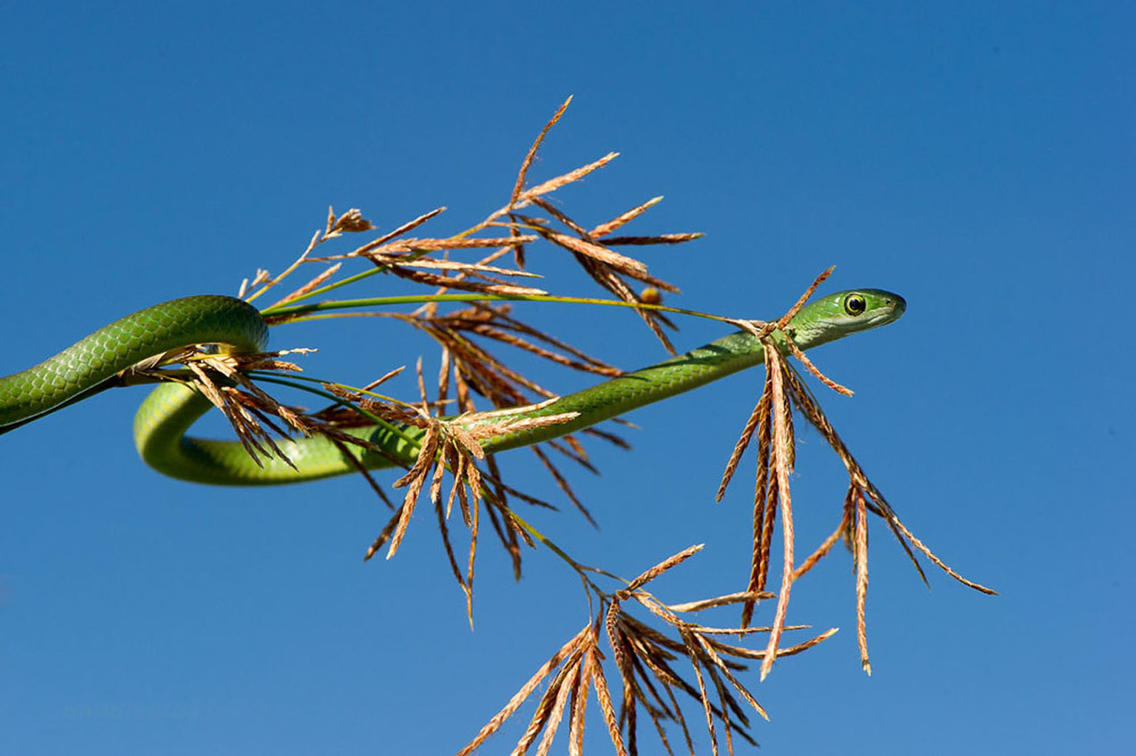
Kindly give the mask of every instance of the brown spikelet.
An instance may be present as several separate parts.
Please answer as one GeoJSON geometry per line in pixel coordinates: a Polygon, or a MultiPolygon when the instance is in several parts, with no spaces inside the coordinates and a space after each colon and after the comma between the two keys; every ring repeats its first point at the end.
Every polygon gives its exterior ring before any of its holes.
{"type": "Polygon", "coordinates": [[[662,244],[678,244],[702,238],[705,234],[694,232],[692,233],[684,233],[662,234],[647,236],[631,236],[609,237],[605,238],[605,243],[610,246],[631,245],[640,246],[662,244]]]}
{"type": "Polygon", "coordinates": [[[519,195],[518,200],[522,202],[551,193],[568,184],[579,180],[590,173],[606,165],[617,157],[620,153],[610,152],[594,162],[576,169],[565,174],[543,182],[526,190],[519,195]]]}
{"type": "Polygon", "coordinates": [[[867,674],[871,675],[871,667],[867,649],[865,612],[868,577],[867,556],[868,540],[866,508],[863,492],[856,488],[854,492],[855,509],[854,544],[853,551],[856,570],[856,594],[857,640],[861,656],[862,667],[867,674]]]}
{"type": "Polygon", "coordinates": [[[473,740],[458,752],[457,756],[468,756],[505,723],[544,679],[566,659],[574,655],[585,641],[591,629],[590,624],[582,629],[559,649],[552,656],[545,664],[541,666],[499,712],[484,726],[473,740]]]}
{"type": "Polygon", "coordinates": [[[545,138],[549,132],[563,116],[572,100],[570,95],[557,110],[552,117],[541,130],[523,159],[510,199],[510,205],[516,203],[523,189],[527,173],[545,138]]]}
{"type": "Polygon", "coordinates": [[[773,625],[765,658],[762,663],[761,674],[762,681],[767,676],[775,659],[787,611],[792,582],[794,559],[794,537],[791,502],[788,478],[790,471],[793,439],[785,421],[788,412],[787,399],[784,391],[781,359],[778,349],[767,347],[765,352],[769,359],[768,368],[771,377],[773,439],[772,437],[773,465],[778,485],[778,497],[782,519],[783,545],[783,561],[782,580],[773,625]]]}

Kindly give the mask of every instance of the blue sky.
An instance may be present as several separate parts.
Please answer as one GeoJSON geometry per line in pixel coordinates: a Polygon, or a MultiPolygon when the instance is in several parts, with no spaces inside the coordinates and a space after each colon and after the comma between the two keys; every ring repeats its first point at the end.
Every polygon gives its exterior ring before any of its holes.
{"type": "MultiPolygon", "coordinates": [[[[543,122],[569,93],[576,97],[532,173],[543,180],[615,149],[622,157],[561,197],[564,208],[593,223],[660,193],[667,199],[633,227],[637,232],[705,231],[694,245],[644,251],[652,271],[684,288],[677,305],[755,318],[779,315],[823,267],[838,265],[826,291],[870,285],[902,292],[909,310],[898,325],[829,346],[815,355],[827,373],[858,390],[853,400],[824,396],[829,415],[908,525],[956,568],[1002,592],[986,598],[931,570],[927,591],[878,521],[872,527],[868,621],[874,676],[859,671],[849,557],[840,551],[794,589],[790,620],[842,630],[818,649],[779,664],[764,684],[746,676],[773,719],[754,728],[765,753],[1070,753],[1109,749],[1130,735],[1136,665],[1131,647],[1134,423],[1129,315],[1136,243],[1136,115],[1131,10],[1118,3],[943,3],[939,4],[582,4],[385,4],[142,4],[113,12],[79,3],[2,5],[0,19],[0,225],[4,230],[3,373],[18,371],[108,321],[154,302],[197,293],[229,293],[258,267],[284,268],[323,222],[326,206],[359,207],[384,230],[444,203],[436,233],[456,233],[506,201],[520,159],[543,122]]],[[[213,489],[160,478],[137,459],[128,431],[139,391],[107,394],[0,438],[0,753],[454,753],[588,617],[576,578],[549,553],[529,553],[521,583],[487,541],[479,559],[475,632],[424,509],[395,561],[359,561],[386,515],[359,479],[266,490],[213,489]]],[[[629,576],[694,542],[707,549],[656,588],[674,602],[742,588],[746,571],[750,461],[725,502],[712,504],[718,474],[761,384],[756,371],[635,413],[634,452],[592,448],[603,477],[572,477],[602,526],[598,533],[571,511],[532,517],[580,560],[629,576]]],[[[370,322],[274,334],[273,346],[320,346],[308,370],[359,382],[423,355],[433,371],[435,350],[409,333],[370,322]]],[[[532,307],[525,314],[628,369],[663,355],[633,314],[532,307]]],[[[794,490],[800,543],[817,542],[836,523],[843,473],[816,433],[803,433],[794,490]]],[[[543,254],[530,260],[562,294],[595,293],[580,274],[543,254]]],[[[552,483],[519,451],[507,460],[518,486],[555,498],[552,483]]],[[[675,340],[684,349],[721,334],[692,321],[675,340]]],[[[591,722],[588,752],[609,753],[597,718],[591,722]]],[[[483,751],[506,753],[520,730],[513,726],[483,751]]],[[[582,385],[576,376],[546,373],[543,382],[566,389],[582,385]]]]}

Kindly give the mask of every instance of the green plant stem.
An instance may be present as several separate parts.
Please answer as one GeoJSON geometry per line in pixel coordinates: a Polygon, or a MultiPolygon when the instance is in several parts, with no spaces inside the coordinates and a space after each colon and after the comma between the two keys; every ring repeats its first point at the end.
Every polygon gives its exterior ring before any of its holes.
{"type": "Polygon", "coordinates": [[[309,304],[267,308],[261,313],[275,321],[270,325],[279,325],[311,319],[308,314],[367,307],[376,307],[443,302],[467,302],[512,301],[582,304],[649,310],[690,316],[730,323],[733,319],[699,311],[647,303],[632,303],[616,300],[546,295],[468,294],[406,295],[359,299],[333,300],[309,304]]]}

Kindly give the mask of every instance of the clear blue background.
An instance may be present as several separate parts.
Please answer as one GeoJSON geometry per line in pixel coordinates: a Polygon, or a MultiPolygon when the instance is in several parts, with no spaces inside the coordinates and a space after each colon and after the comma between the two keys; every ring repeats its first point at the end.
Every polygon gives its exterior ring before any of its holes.
{"type": "MultiPolygon", "coordinates": [[[[858,389],[855,399],[823,398],[834,421],[908,524],[955,567],[1002,592],[985,598],[932,571],[928,592],[878,521],[873,526],[868,628],[874,676],[859,671],[848,555],[841,550],[795,590],[790,620],[842,630],[822,647],[778,665],[764,685],[747,676],[774,719],[754,728],[765,753],[1064,753],[1114,750],[1131,737],[1135,665],[1131,642],[1134,426],[1131,308],[1136,240],[1135,14],[1122,3],[689,3],[165,4],[4,3],[0,8],[0,219],[4,290],[2,373],[22,369],[112,318],[176,295],[230,292],[259,266],[281,270],[322,223],[326,207],[360,207],[384,229],[445,203],[435,233],[458,232],[504,202],[521,158],[539,127],[569,93],[577,98],[532,173],[541,180],[616,149],[623,157],[562,197],[563,207],[591,224],[659,193],[667,199],[631,230],[707,232],[695,245],[644,251],[653,272],[683,285],[677,304],[754,317],[777,316],[824,266],[839,265],[827,290],[873,285],[904,293],[910,308],[900,324],[817,352],[828,373],[858,389]]],[[[361,481],[350,479],[272,490],[213,489],[160,478],[135,458],[128,427],[139,393],[123,390],[0,437],[0,754],[452,753],[467,741],[544,659],[587,620],[579,583],[555,557],[532,552],[519,585],[488,538],[480,560],[474,633],[425,508],[394,562],[359,561],[387,514],[361,481]]],[[[740,589],[745,579],[751,461],[723,505],[711,503],[719,472],[760,384],[755,372],[635,414],[634,453],[592,446],[603,477],[572,476],[603,526],[597,533],[572,511],[533,517],[579,558],[629,576],[693,542],[708,549],[657,589],[669,601],[740,589]]],[[[320,346],[308,370],[359,382],[424,354],[431,374],[437,362],[432,346],[380,322],[278,332],[274,346],[320,346]]],[[[657,360],[662,352],[632,314],[532,307],[524,313],[627,368],[657,360]]],[[[802,551],[837,522],[843,471],[815,433],[804,433],[794,493],[802,551]]],[[[531,260],[565,294],[595,291],[551,252],[531,260]]],[[[511,465],[518,486],[554,497],[552,483],[517,451],[511,465]]],[[[676,343],[693,347],[720,332],[690,322],[676,343]]],[[[591,720],[589,750],[609,752],[600,720],[591,720]]],[[[519,732],[516,725],[483,752],[506,753],[519,732]]],[[[581,379],[548,372],[545,383],[574,388],[581,379]]]]}

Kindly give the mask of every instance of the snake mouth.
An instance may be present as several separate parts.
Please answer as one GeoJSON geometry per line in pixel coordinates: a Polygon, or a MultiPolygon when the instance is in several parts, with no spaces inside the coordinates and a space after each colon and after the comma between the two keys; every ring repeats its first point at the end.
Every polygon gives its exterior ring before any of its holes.
{"type": "Polygon", "coordinates": [[[897,320],[905,313],[907,304],[905,299],[899,295],[888,291],[875,290],[876,304],[867,314],[865,328],[872,328],[891,323],[897,320]]]}
{"type": "Polygon", "coordinates": [[[871,316],[869,328],[873,328],[892,323],[899,319],[906,312],[906,301],[903,297],[896,294],[888,293],[884,298],[884,306],[879,308],[874,317],[871,316]]]}

